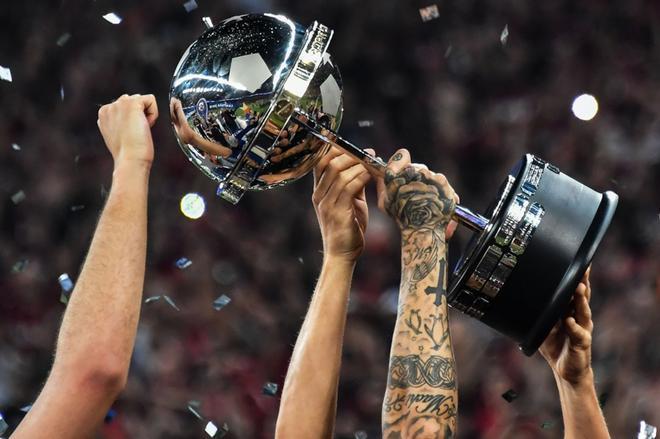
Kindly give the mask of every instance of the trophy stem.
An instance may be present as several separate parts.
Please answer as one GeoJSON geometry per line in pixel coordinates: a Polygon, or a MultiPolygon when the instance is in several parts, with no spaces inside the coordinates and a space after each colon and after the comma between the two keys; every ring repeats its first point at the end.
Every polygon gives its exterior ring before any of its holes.
{"type": "MultiPolygon", "coordinates": [[[[353,156],[359,160],[373,173],[380,176],[384,175],[387,163],[379,157],[371,155],[358,146],[343,138],[333,131],[324,127],[308,116],[299,110],[295,110],[292,117],[297,123],[304,127],[313,135],[323,141],[337,147],[343,151],[353,156]]],[[[478,233],[482,231],[487,227],[489,220],[465,207],[460,205],[456,205],[452,218],[459,223],[465,226],[471,230],[478,233]]]]}

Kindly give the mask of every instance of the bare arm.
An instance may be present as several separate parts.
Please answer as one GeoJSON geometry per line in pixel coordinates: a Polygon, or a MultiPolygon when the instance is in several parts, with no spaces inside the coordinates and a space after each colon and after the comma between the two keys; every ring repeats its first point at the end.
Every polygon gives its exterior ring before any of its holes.
{"type": "Polygon", "coordinates": [[[356,259],[362,251],[368,218],[368,213],[364,193],[364,187],[369,178],[367,170],[354,159],[333,150],[322,159],[315,169],[315,188],[313,200],[323,237],[324,247],[324,259],[322,271],[308,311],[294,349],[284,385],[276,429],[276,438],[290,438],[313,439],[333,437],[336,410],[337,390],[341,360],[342,345],[351,280],[356,259]]]}
{"type": "Polygon", "coordinates": [[[539,350],[552,369],[559,392],[564,425],[565,439],[589,438],[600,439],[609,439],[610,437],[605,420],[599,405],[595,389],[594,374],[591,365],[591,345],[593,326],[589,304],[591,293],[589,277],[590,269],[585,274],[574,295],[572,314],[557,323],[539,350]]]}
{"type": "Polygon", "coordinates": [[[45,386],[31,409],[12,437],[16,439],[47,438],[88,438],[92,436],[126,381],[139,316],[145,268],[148,178],[153,155],[153,148],[149,126],[158,118],[154,97],[124,96],[113,104],[102,107],[99,113],[99,125],[107,145],[115,158],[112,186],[82,270],[65,312],[59,334],[54,364],[45,386]]]}
{"type": "Polygon", "coordinates": [[[449,438],[455,435],[458,398],[454,359],[448,323],[446,292],[446,254],[445,231],[455,204],[455,194],[444,176],[433,173],[422,167],[411,167],[408,151],[400,150],[390,160],[384,181],[379,183],[379,203],[397,222],[401,230],[402,242],[402,276],[399,297],[399,305],[392,343],[387,385],[382,412],[383,438],[449,438]]]}

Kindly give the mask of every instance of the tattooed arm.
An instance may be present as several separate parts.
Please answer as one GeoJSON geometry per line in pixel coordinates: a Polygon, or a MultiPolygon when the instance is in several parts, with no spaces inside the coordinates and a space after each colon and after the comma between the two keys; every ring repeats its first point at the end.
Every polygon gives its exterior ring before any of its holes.
{"type": "Polygon", "coordinates": [[[323,238],[324,254],[323,268],[306,317],[296,343],[284,385],[276,429],[276,438],[329,438],[333,435],[342,344],[351,279],[356,260],[363,248],[368,216],[364,187],[370,177],[366,169],[353,158],[333,149],[321,159],[314,172],[315,182],[313,201],[323,238]]]}
{"type": "Polygon", "coordinates": [[[540,352],[552,369],[559,393],[564,424],[565,439],[583,438],[606,439],[610,438],[605,420],[599,406],[595,388],[594,375],[591,365],[591,335],[593,328],[589,303],[591,292],[589,278],[590,268],[585,274],[573,297],[573,312],[554,327],[540,348],[540,352]]]}
{"type": "Polygon", "coordinates": [[[400,288],[398,313],[392,342],[387,386],[382,411],[382,426],[384,439],[405,438],[450,438],[455,434],[458,399],[453,351],[449,332],[446,293],[446,255],[445,232],[456,202],[456,195],[444,176],[433,173],[419,165],[411,166],[408,151],[400,150],[390,159],[384,180],[379,180],[379,206],[390,214],[400,226],[402,242],[402,276],[400,288]]]}

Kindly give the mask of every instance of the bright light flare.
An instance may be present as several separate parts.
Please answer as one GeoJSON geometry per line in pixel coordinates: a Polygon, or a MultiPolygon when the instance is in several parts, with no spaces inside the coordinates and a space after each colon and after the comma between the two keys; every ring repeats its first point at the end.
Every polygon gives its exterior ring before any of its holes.
{"type": "Polygon", "coordinates": [[[583,94],[576,97],[572,104],[572,111],[575,117],[579,119],[584,121],[588,121],[594,118],[598,111],[598,103],[595,97],[589,94],[583,94]]]}

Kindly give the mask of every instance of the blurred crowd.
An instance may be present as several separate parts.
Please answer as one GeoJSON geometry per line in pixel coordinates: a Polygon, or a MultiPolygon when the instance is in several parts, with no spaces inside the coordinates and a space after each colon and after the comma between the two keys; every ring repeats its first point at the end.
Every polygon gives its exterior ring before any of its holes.
{"type": "MultiPolygon", "coordinates": [[[[483,211],[511,166],[526,152],[535,153],[596,190],[614,189],[620,196],[618,212],[594,262],[592,277],[595,330],[593,360],[601,403],[613,437],[633,437],[641,420],[660,426],[660,276],[660,3],[643,0],[612,2],[463,0],[438,2],[439,18],[423,23],[418,9],[432,3],[368,0],[308,1],[274,0],[197,1],[198,8],[187,13],[181,1],[48,0],[37,2],[4,2],[0,7],[0,65],[11,68],[13,82],[0,82],[0,410],[28,405],[35,399],[49,369],[62,312],[58,275],[67,272],[75,282],[110,183],[113,164],[95,125],[99,106],[124,93],[155,93],[162,112],[154,131],[156,158],[152,171],[149,212],[149,244],[145,296],[169,295],[181,311],[160,300],[144,304],[128,386],[113,408],[117,415],[100,432],[102,438],[202,438],[205,425],[186,408],[189,401],[199,401],[202,415],[219,426],[226,422],[230,438],[271,438],[278,409],[278,398],[261,393],[266,382],[282,383],[290,354],[320,268],[322,246],[311,201],[311,176],[284,189],[248,194],[237,207],[216,198],[214,185],[192,166],[177,147],[166,109],[170,78],[184,49],[203,31],[202,16],[219,19],[246,12],[281,12],[306,25],[316,19],[336,30],[330,50],[342,71],[346,109],[341,134],[359,144],[372,146],[385,158],[402,145],[410,149],[414,160],[446,174],[466,206],[483,211]],[[596,96],[601,110],[589,123],[575,118],[571,112],[573,97],[586,92],[596,96]],[[178,206],[182,195],[196,191],[206,199],[207,211],[198,221],[183,217],[178,206]],[[217,312],[212,301],[223,293],[233,301],[217,312]],[[189,257],[193,264],[183,271],[174,265],[179,257],[189,257]],[[101,17],[112,11],[124,19],[115,26],[101,17]]],[[[562,436],[558,396],[550,370],[538,354],[527,359],[513,342],[455,311],[450,316],[459,382],[459,435],[463,438],[554,438],[562,436]],[[520,396],[509,403],[500,396],[510,388],[520,396]]],[[[354,277],[340,385],[336,437],[351,438],[360,430],[372,438],[380,437],[380,408],[384,391],[399,274],[399,241],[394,224],[376,209],[373,190],[369,191],[371,215],[366,247],[354,277]]],[[[451,243],[450,256],[455,261],[471,232],[460,231],[451,243]]]]}

